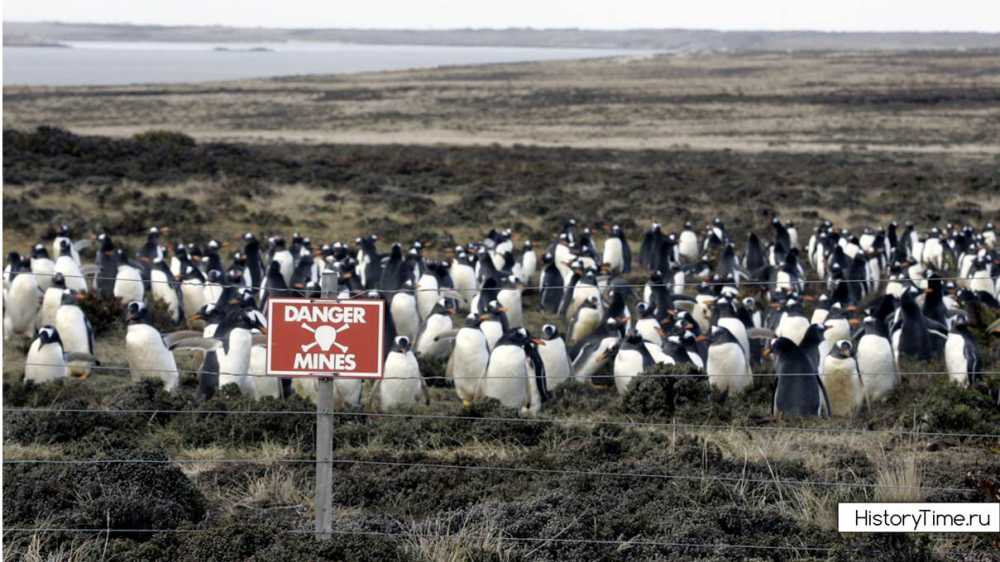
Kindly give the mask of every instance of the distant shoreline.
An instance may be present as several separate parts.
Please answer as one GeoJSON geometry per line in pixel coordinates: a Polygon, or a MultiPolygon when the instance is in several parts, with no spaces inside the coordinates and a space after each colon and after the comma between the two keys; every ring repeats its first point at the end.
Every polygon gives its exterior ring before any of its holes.
{"type": "Polygon", "coordinates": [[[1000,49],[1000,33],[970,32],[845,32],[797,31],[723,31],[707,29],[647,29],[613,30],[513,28],[505,29],[457,29],[435,30],[391,29],[328,29],[248,28],[213,26],[177,26],[5,21],[3,27],[5,36],[47,42],[101,41],[106,42],[173,42],[235,44],[297,42],[325,42],[354,44],[490,47],[621,49],[685,52],[722,51],[880,51],[987,50],[1000,49]]]}

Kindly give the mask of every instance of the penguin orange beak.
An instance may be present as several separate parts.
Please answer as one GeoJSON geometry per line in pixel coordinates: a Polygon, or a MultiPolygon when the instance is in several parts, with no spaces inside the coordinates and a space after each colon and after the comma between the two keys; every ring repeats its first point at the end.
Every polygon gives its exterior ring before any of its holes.
{"type": "Polygon", "coordinates": [[[848,320],[850,326],[855,327],[857,327],[861,323],[859,319],[855,318],[852,318],[848,320]]]}
{"type": "Polygon", "coordinates": [[[812,302],[816,300],[816,297],[815,297],[811,295],[804,295],[803,297],[802,295],[802,300],[809,302],[812,302]]]}
{"type": "Polygon", "coordinates": [[[479,318],[480,321],[486,321],[490,319],[490,316],[488,315],[480,315],[479,318]]]}
{"type": "Polygon", "coordinates": [[[696,341],[703,342],[707,341],[707,336],[703,335],[698,335],[700,336],[696,336],[695,339],[696,341]]]}
{"type": "Polygon", "coordinates": [[[201,313],[197,312],[188,317],[190,321],[191,320],[205,320],[204,316],[201,313]]]}
{"type": "Polygon", "coordinates": [[[933,293],[934,291],[935,290],[931,288],[927,288],[923,291],[925,295],[929,295],[933,293]]]}
{"type": "Polygon", "coordinates": [[[544,346],[546,345],[545,341],[539,338],[532,338],[531,341],[538,345],[544,346]]]}
{"type": "Polygon", "coordinates": [[[765,358],[769,358],[771,355],[771,351],[769,347],[768,348],[764,348],[762,351],[762,356],[765,358]]]}
{"type": "Polygon", "coordinates": [[[657,327],[656,332],[662,337],[666,337],[667,335],[666,331],[659,327],[657,327]]]}
{"type": "Polygon", "coordinates": [[[501,306],[502,307],[498,307],[497,310],[499,312],[504,312],[504,313],[508,312],[508,308],[501,306]]]}

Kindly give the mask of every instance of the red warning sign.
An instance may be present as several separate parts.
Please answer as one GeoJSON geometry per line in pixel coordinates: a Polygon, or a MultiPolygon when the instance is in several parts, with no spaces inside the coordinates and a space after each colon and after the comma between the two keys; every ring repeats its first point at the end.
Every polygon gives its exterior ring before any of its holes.
{"type": "Polygon", "coordinates": [[[382,378],[383,323],[384,301],[344,300],[270,299],[268,307],[268,370],[270,374],[304,376],[328,376],[333,374],[351,378],[382,378]]]}

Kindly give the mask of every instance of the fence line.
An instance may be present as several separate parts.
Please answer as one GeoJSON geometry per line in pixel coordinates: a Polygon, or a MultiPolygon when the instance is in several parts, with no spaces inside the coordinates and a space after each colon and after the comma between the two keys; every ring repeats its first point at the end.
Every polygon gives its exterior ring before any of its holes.
{"type": "MultiPolygon", "coordinates": [[[[678,283],[666,282],[652,284],[647,282],[639,283],[616,283],[612,287],[635,288],[644,288],[648,285],[669,288],[677,287],[694,288],[702,286],[715,287],[776,286],[778,281],[763,281],[748,279],[737,282],[705,280],[678,283]]],[[[892,282],[906,283],[927,281],[929,279],[904,277],[893,279],[891,275],[877,279],[840,279],[835,281],[824,279],[800,279],[787,284],[791,286],[803,285],[831,285],[837,283],[859,283],[873,285],[886,285],[892,282]]],[[[385,289],[372,288],[353,291],[359,295],[369,292],[387,293],[440,292],[453,291],[460,294],[467,293],[478,293],[480,288],[471,289],[437,288],[415,288],[385,289]]],[[[283,293],[302,293],[306,288],[273,288],[230,283],[217,283],[205,281],[202,285],[223,288],[248,289],[256,291],[283,293]]],[[[102,280],[116,280],[118,277],[81,274],[80,276],[62,274],[66,277],[97,281],[102,280]]],[[[185,280],[150,280],[142,280],[142,283],[179,284],[195,285],[185,280]]],[[[932,278],[943,281],[973,281],[975,277],[948,276],[932,278]]],[[[539,290],[553,288],[569,288],[564,285],[545,286],[541,285],[523,285],[525,289],[539,290]]],[[[44,277],[52,277],[57,273],[39,272],[23,272],[44,277]]],[[[122,282],[136,284],[140,281],[125,280],[122,282]]]]}
{"type": "Polygon", "coordinates": [[[822,428],[701,424],[666,422],[647,422],[623,420],[560,418],[533,418],[487,417],[420,414],[380,413],[366,412],[294,410],[188,410],[166,409],[94,409],[15,407],[2,409],[4,413],[79,414],[137,414],[153,416],[162,414],[167,415],[300,415],[304,416],[331,415],[340,417],[389,418],[399,418],[425,420],[452,420],[486,422],[564,424],[573,425],[612,425],[628,427],[648,427],[664,429],[681,429],[691,431],[763,431],[782,432],[880,434],[907,435],[917,437],[951,437],[1000,438],[1000,433],[927,432],[899,429],[822,428]]]}
{"type": "MultiPolygon", "coordinates": [[[[707,378],[706,373],[641,373],[634,375],[596,375],[597,378],[605,379],[626,378],[707,378]]],[[[942,370],[923,371],[867,372],[862,376],[933,376],[948,375],[952,371],[942,370]]],[[[815,377],[818,373],[759,373],[745,374],[713,373],[711,377],[815,377]]],[[[494,379],[519,379],[523,376],[510,376],[504,375],[452,377],[441,375],[421,377],[425,380],[468,380],[485,378],[494,379]]],[[[314,377],[280,375],[265,373],[245,373],[219,372],[214,374],[238,377],[267,378],[296,378],[309,379],[314,377]]],[[[194,369],[141,369],[142,373],[183,374],[202,374],[202,370],[194,369]]],[[[88,367],[91,371],[130,372],[131,368],[127,366],[92,365],[88,367]]],[[[25,362],[22,366],[47,367],[60,367],[63,365],[31,362],[25,362]]],[[[975,373],[979,375],[1000,375],[1000,370],[982,370],[975,373]]],[[[385,376],[377,380],[410,380],[412,377],[399,377],[385,376]]],[[[367,380],[362,378],[340,377],[344,379],[367,380]]],[[[680,367],[685,364],[675,364],[680,367]]],[[[675,366],[663,364],[668,367],[675,366]]]]}
{"type": "MultiPolygon", "coordinates": [[[[489,540],[536,543],[591,544],[629,546],[628,545],[679,548],[726,549],[752,549],[782,551],[830,552],[832,548],[810,546],[772,545],[762,545],[719,543],[700,543],[668,542],[630,539],[624,540],[547,537],[516,537],[462,534],[421,533],[342,530],[334,529],[331,534],[340,535],[378,536],[389,538],[436,538],[470,540],[489,540]]],[[[126,534],[171,533],[179,534],[211,532],[215,529],[125,529],[103,528],[56,528],[50,527],[28,528],[4,528],[1,532],[34,533],[86,533],[109,534],[113,533],[126,534]]],[[[321,534],[326,532],[305,529],[290,529],[282,532],[286,534],[311,535],[321,534]]]]}
{"type": "MultiPolygon", "coordinates": [[[[319,464],[323,463],[412,468],[507,472],[535,474],[598,477],[635,478],[666,480],[695,481],[712,481],[740,483],[875,489],[881,488],[908,489],[919,487],[912,485],[879,484],[866,482],[843,482],[816,480],[799,480],[772,478],[750,478],[726,476],[629,472],[616,472],[538,468],[489,465],[470,465],[353,459],[333,459],[326,461],[309,459],[131,459],[27,459],[5,460],[2,464],[23,465],[66,465],[151,464],[159,465],[168,464],[319,464]]],[[[977,490],[971,488],[918,486],[923,490],[950,492],[973,492],[977,490]]]]}

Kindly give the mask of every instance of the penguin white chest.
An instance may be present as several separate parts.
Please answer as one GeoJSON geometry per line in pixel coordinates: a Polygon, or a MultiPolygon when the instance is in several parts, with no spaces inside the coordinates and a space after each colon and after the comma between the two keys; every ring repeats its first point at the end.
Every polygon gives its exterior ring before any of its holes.
{"type": "Polygon", "coordinates": [[[393,351],[387,356],[384,368],[385,377],[379,384],[379,396],[381,409],[385,411],[417,404],[420,400],[422,395],[422,382],[417,361],[412,353],[404,353],[393,351]]]}
{"type": "Polygon", "coordinates": [[[439,285],[436,277],[431,274],[425,274],[421,276],[417,285],[416,295],[416,299],[419,315],[422,320],[427,318],[431,313],[439,297],[438,289],[439,285]]]}
{"type": "Polygon", "coordinates": [[[965,339],[961,334],[953,333],[949,333],[945,346],[945,360],[950,380],[956,384],[967,387],[969,384],[968,362],[965,356],[965,339]]]}
{"type": "Polygon", "coordinates": [[[36,318],[39,308],[39,289],[34,276],[28,273],[20,273],[14,279],[5,296],[4,319],[4,334],[5,338],[13,334],[19,334],[28,337],[32,335],[36,318]]]}
{"type": "Polygon", "coordinates": [[[121,265],[118,269],[114,285],[113,292],[114,296],[126,303],[133,301],[143,301],[144,291],[142,278],[139,270],[127,265],[121,265]]]}
{"type": "Polygon", "coordinates": [[[624,266],[623,247],[620,238],[613,237],[606,240],[604,244],[602,259],[603,262],[608,265],[612,272],[621,272],[624,266]]]}
{"type": "Polygon", "coordinates": [[[616,389],[621,396],[627,393],[629,385],[635,377],[641,374],[644,370],[642,353],[637,350],[633,349],[622,349],[616,354],[613,367],[613,372],[616,389]]]}
{"type": "Polygon", "coordinates": [[[69,375],[64,359],[63,350],[58,343],[49,343],[43,346],[37,338],[31,345],[28,352],[25,365],[25,381],[30,381],[36,384],[40,384],[65,378],[69,375]]]}
{"type": "Polygon", "coordinates": [[[59,288],[50,288],[45,291],[39,315],[39,325],[42,326],[50,325],[55,326],[56,314],[61,305],[63,290],[59,288]]]}
{"type": "Polygon", "coordinates": [[[871,334],[866,334],[858,341],[857,355],[858,369],[860,373],[865,394],[868,400],[872,401],[885,399],[894,389],[898,381],[898,376],[891,344],[887,338],[871,334]]]}
{"type": "Polygon", "coordinates": [[[57,310],[55,327],[59,333],[65,352],[90,353],[90,338],[84,314],[78,306],[72,305],[63,305],[57,310]]]}
{"type": "Polygon", "coordinates": [[[511,329],[518,328],[523,326],[523,319],[522,300],[520,290],[516,288],[506,288],[499,291],[497,299],[502,306],[507,309],[508,324],[511,329]]]}
{"type": "Polygon", "coordinates": [[[456,336],[454,349],[451,359],[451,373],[455,384],[456,392],[462,400],[472,400],[477,397],[476,391],[485,372],[490,358],[485,336],[481,330],[473,328],[462,328],[456,336]]]}
{"type": "Polygon", "coordinates": [[[253,396],[253,388],[246,375],[249,369],[250,357],[250,350],[252,343],[252,336],[249,330],[242,328],[235,328],[228,334],[228,352],[220,348],[216,351],[219,361],[219,384],[220,388],[230,383],[238,384],[242,393],[247,396],[253,396]]]}
{"type": "Polygon", "coordinates": [[[551,391],[571,377],[571,372],[567,350],[564,342],[560,336],[546,341],[544,346],[539,346],[538,351],[544,365],[546,376],[546,388],[551,391]]]}
{"type": "Polygon", "coordinates": [[[747,370],[747,362],[739,343],[722,343],[709,346],[706,370],[710,385],[720,391],[733,395],[741,393],[752,385],[752,377],[747,370]]]}
{"type": "Polygon", "coordinates": [[[658,346],[662,346],[662,337],[660,334],[659,324],[655,318],[642,318],[636,322],[635,329],[644,340],[652,343],[658,346]]]}
{"type": "Polygon", "coordinates": [[[435,341],[438,336],[444,332],[452,330],[453,326],[452,320],[449,316],[441,314],[434,314],[429,317],[423,330],[420,335],[415,349],[419,355],[439,359],[446,357],[449,350],[449,343],[447,340],[435,341]]]}
{"type": "Polygon", "coordinates": [[[500,345],[491,354],[485,377],[483,381],[482,392],[484,396],[497,399],[506,407],[519,409],[528,404],[528,376],[525,352],[521,347],[513,345],[500,345]]]}
{"type": "Polygon", "coordinates": [[[820,376],[827,391],[832,416],[845,417],[851,416],[858,412],[864,402],[864,391],[855,361],[853,357],[839,358],[828,354],[823,361],[823,368],[820,376]]]}
{"type": "Polygon", "coordinates": [[[143,378],[158,378],[164,381],[165,388],[170,391],[175,389],[179,381],[179,377],[175,360],[172,354],[166,347],[159,332],[154,328],[146,324],[133,324],[128,327],[126,338],[126,353],[133,381],[143,378]]]}
{"type": "Polygon", "coordinates": [[[393,296],[390,307],[393,321],[398,335],[405,336],[409,338],[411,342],[416,341],[420,326],[420,322],[416,305],[416,301],[413,295],[403,292],[398,292],[393,296]]]}
{"type": "Polygon", "coordinates": [[[82,292],[87,290],[86,283],[81,272],[78,262],[69,256],[59,256],[55,263],[55,272],[62,273],[65,279],[66,287],[73,290],[82,292]]]}

